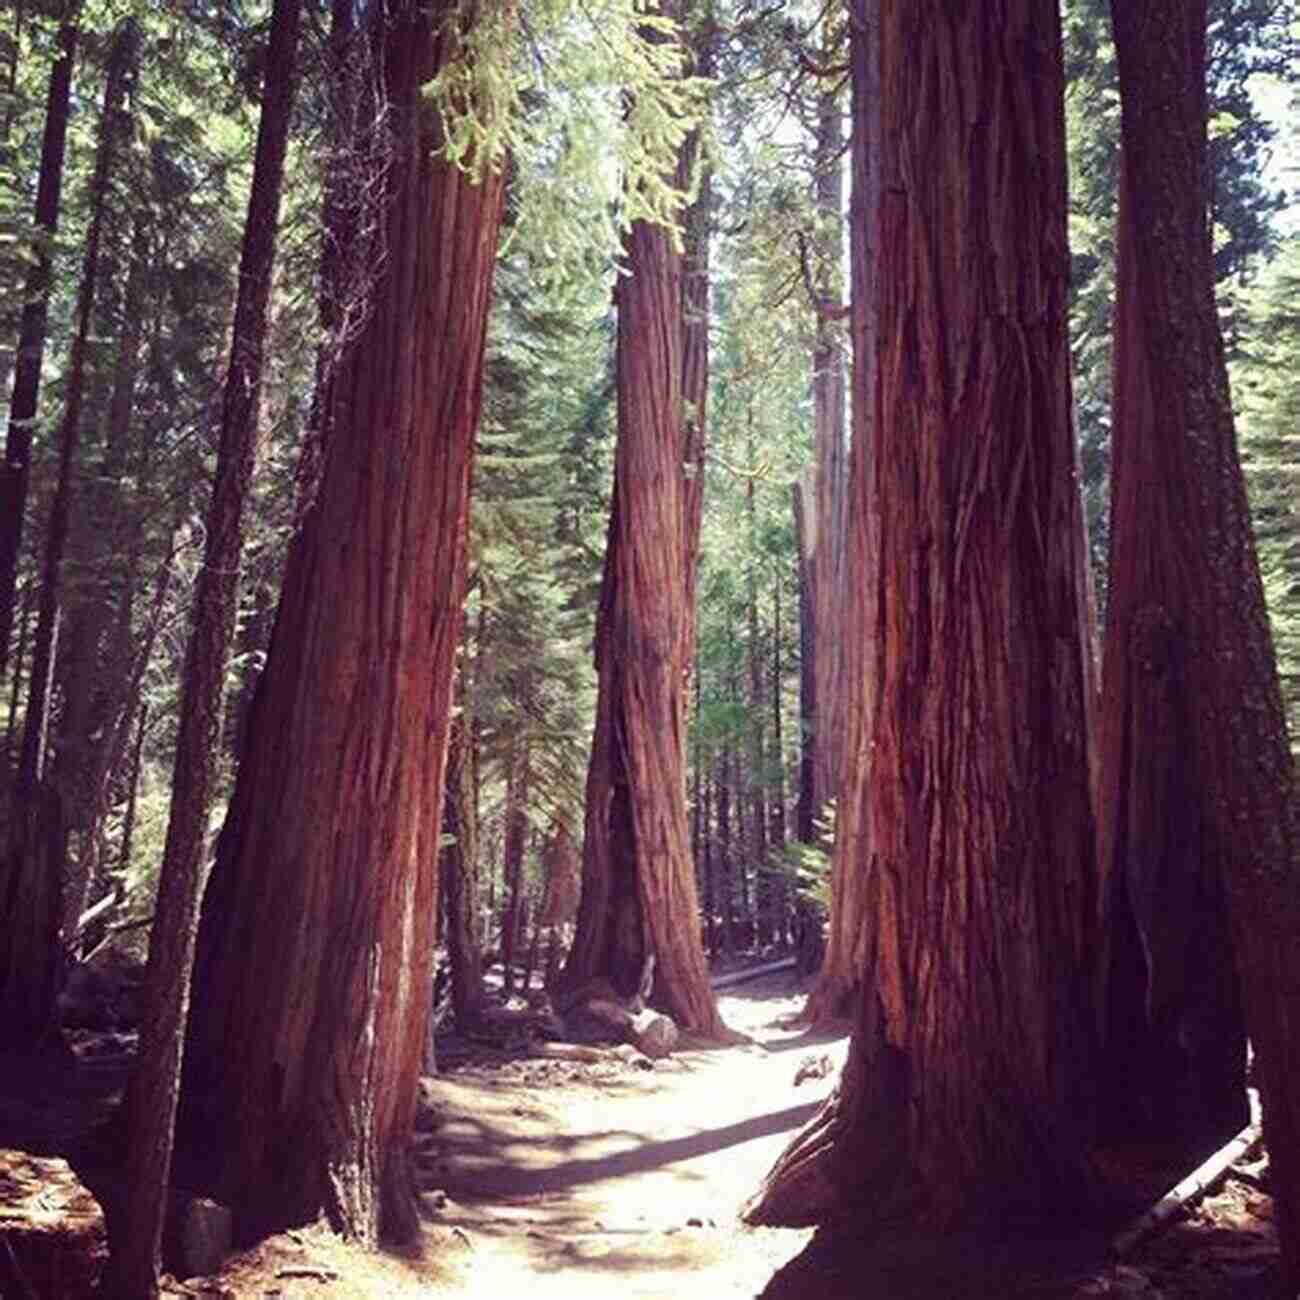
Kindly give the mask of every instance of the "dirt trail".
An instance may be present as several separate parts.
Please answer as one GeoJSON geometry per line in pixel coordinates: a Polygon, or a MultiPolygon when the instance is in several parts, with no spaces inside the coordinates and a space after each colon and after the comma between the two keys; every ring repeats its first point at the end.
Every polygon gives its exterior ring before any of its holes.
{"type": "Polygon", "coordinates": [[[474,1257],[465,1274],[465,1295],[661,1298],[688,1289],[699,1296],[756,1296],[776,1270],[804,1247],[812,1233],[748,1229],[739,1224],[736,1213],[794,1132],[811,1117],[833,1084],[835,1072],[794,1084],[799,1065],[808,1055],[842,1057],[844,1041],[783,1030],[778,1022],[796,1012],[801,1000],[787,972],[735,987],[719,996],[725,1022],[755,1039],[752,1044],[715,1051],[684,1051],[646,1072],[623,1066],[597,1069],[549,1061],[522,1061],[491,1069],[470,1065],[439,1078],[435,1093],[447,1117],[431,1143],[432,1157],[425,1170],[428,1187],[444,1190],[448,1201],[434,1211],[438,1225],[453,1229],[474,1257]]]}

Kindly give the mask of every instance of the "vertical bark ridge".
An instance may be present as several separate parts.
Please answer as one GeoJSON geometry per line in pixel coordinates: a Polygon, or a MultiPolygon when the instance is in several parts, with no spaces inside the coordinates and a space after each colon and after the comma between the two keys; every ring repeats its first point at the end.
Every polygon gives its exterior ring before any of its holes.
{"type": "Polygon", "coordinates": [[[807,1222],[847,1207],[874,1220],[903,1214],[933,1225],[1044,1214],[1086,1185],[1093,1053],[1085,921],[1094,880],[1078,553],[1082,543],[1069,406],[1063,88],[1058,16],[1051,0],[1005,0],[975,7],[888,1],[880,6],[881,131],[877,375],[872,392],[870,452],[855,447],[868,492],[851,497],[857,547],[870,535],[878,502],[879,551],[863,569],[872,669],[858,725],[869,727],[872,776],[863,798],[858,869],[866,887],[867,977],[840,1096],[782,1160],[748,1213],[754,1222],[807,1222]]]}

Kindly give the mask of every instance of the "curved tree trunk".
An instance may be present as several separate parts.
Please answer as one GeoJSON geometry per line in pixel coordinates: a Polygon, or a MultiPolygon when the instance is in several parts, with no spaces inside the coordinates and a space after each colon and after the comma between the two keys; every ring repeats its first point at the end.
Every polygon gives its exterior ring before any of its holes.
{"type": "Polygon", "coordinates": [[[1199,814],[1195,826],[1204,876],[1226,882],[1247,1025],[1257,1058],[1288,1294],[1300,1287],[1300,1045],[1294,1014],[1300,1002],[1300,866],[1294,770],[1236,442],[1217,312],[1204,180],[1207,164],[1205,78],[1206,5],[1203,0],[1154,0],[1140,7],[1112,5],[1121,92],[1123,141],[1129,179],[1139,340],[1151,392],[1151,441],[1161,458],[1162,511],[1177,534],[1170,550],[1179,562],[1185,608],[1142,610],[1124,648],[1156,671],[1167,718],[1186,729],[1199,814]]]}
{"type": "MultiPolygon", "coordinates": [[[[619,282],[617,356],[618,432],[613,496],[596,636],[597,714],[587,781],[582,895],[575,938],[561,980],[562,1001],[595,977],[607,978],[622,997],[635,996],[649,957],[655,961],[654,1001],[686,1030],[715,1039],[726,1034],[711,991],[701,937],[685,795],[685,718],[694,633],[694,590],[699,521],[707,357],[707,208],[698,203],[684,215],[690,250],[684,258],[669,231],[637,220],[625,237],[627,275],[619,282]]],[[[678,167],[683,180],[699,138],[693,131],[678,167]]]]}
{"type": "Polygon", "coordinates": [[[503,192],[499,173],[477,184],[439,156],[441,121],[421,90],[449,59],[463,55],[456,33],[474,18],[459,6],[391,0],[371,8],[393,134],[378,212],[387,251],[364,327],[331,378],[320,485],[293,546],[270,650],[250,717],[249,736],[202,909],[182,1097],[183,1132],[191,1151],[213,1153],[220,1164],[210,1175],[222,1200],[235,1207],[240,1240],[324,1213],[335,1228],[364,1242],[408,1236],[416,1228],[408,1146],[430,998],[437,856],[417,852],[441,802],[454,658],[462,621],[465,531],[473,435],[479,415],[484,338],[503,192]]]}
{"type": "Polygon", "coordinates": [[[875,658],[870,707],[872,778],[864,800],[868,962],[851,1051],[837,1096],[786,1153],[747,1213],[753,1223],[800,1224],[848,1210],[867,1229],[900,1221],[932,1228],[1050,1214],[1086,1192],[1093,1063],[1087,923],[1095,886],[1087,753],[1079,514],[1068,379],[1063,84],[1056,0],[1007,0],[956,7],[933,0],[889,0],[881,5],[882,142],[878,296],[880,353],[869,477],[881,509],[879,558],[867,596],[875,658]]]}

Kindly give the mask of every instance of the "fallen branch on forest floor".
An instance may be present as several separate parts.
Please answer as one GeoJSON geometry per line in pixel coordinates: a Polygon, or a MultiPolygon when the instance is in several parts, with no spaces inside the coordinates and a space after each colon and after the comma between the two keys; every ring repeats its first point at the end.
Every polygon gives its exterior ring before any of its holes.
{"type": "Polygon", "coordinates": [[[601,1048],[579,1044],[563,1042],[545,1042],[534,1044],[529,1050],[529,1056],[587,1063],[601,1063],[618,1059],[616,1052],[611,1048],[601,1048]]]}
{"type": "Polygon", "coordinates": [[[1132,1224],[1112,1240],[1112,1254],[1120,1259],[1133,1249],[1142,1238],[1163,1225],[1195,1198],[1206,1194],[1261,1137],[1260,1105],[1257,1092],[1251,1090],[1249,1094],[1252,1119],[1238,1134],[1168,1192],[1132,1224]]]}
{"type": "Polygon", "coordinates": [[[713,989],[719,989],[771,974],[795,968],[797,958],[791,957],[762,965],[713,977],[710,982],[713,989]]]}

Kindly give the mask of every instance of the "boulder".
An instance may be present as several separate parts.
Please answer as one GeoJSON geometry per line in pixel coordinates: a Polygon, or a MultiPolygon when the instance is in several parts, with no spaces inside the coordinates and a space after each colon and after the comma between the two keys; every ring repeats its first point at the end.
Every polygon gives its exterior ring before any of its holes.
{"type": "Polygon", "coordinates": [[[206,1277],[218,1273],[233,1248],[233,1216],[230,1208],[204,1197],[196,1197],[188,1201],[183,1210],[180,1227],[181,1260],[183,1277],[206,1277]]]}
{"type": "Polygon", "coordinates": [[[630,1028],[631,1040],[644,1055],[652,1060],[661,1059],[671,1055],[677,1046],[679,1038],[678,1027],[671,1018],[651,1010],[646,1010],[634,1016],[630,1028]]]}
{"type": "Polygon", "coordinates": [[[0,1295],[32,1300],[91,1300],[107,1256],[105,1221],[101,1208],[64,1159],[34,1156],[22,1151],[0,1149],[0,1295]]]}
{"type": "Polygon", "coordinates": [[[61,1019],[65,1027],[109,1031],[135,1028],[139,1023],[144,968],[142,963],[114,949],[104,949],[85,962],[75,963],[69,970],[58,1000],[61,1019]]]}

